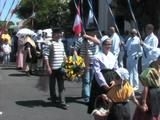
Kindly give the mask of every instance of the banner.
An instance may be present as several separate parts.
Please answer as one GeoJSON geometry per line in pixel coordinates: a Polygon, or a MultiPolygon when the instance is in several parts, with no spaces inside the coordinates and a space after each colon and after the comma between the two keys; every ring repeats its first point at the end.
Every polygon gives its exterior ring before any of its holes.
{"type": "Polygon", "coordinates": [[[75,19],[74,24],[72,29],[75,34],[75,35],[79,35],[82,31],[82,21],[80,15],[80,11],[79,6],[78,4],[77,13],[75,19]]]}

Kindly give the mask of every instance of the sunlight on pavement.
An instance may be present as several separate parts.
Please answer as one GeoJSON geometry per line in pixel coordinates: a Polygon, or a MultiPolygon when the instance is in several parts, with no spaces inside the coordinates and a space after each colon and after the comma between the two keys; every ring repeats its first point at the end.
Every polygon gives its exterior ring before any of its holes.
{"type": "Polygon", "coordinates": [[[0,111],[0,115],[2,115],[4,113],[0,111]]]}

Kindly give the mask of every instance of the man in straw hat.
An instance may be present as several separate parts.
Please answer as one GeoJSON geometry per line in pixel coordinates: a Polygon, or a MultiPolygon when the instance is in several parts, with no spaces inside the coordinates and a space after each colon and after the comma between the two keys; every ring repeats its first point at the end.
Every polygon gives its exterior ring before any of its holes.
{"type": "Polygon", "coordinates": [[[25,70],[27,74],[28,75],[33,74],[33,70],[35,69],[34,66],[36,64],[37,60],[36,49],[36,45],[34,41],[33,40],[30,35],[26,35],[25,39],[24,40],[24,47],[25,53],[24,53],[26,65],[25,70]]]}

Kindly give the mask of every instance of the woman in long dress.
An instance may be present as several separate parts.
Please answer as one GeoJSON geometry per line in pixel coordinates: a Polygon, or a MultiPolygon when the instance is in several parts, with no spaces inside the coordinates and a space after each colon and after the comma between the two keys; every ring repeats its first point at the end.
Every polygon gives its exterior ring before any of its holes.
{"type": "Polygon", "coordinates": [[[18,41],[17,45],[18,43],[17,47],[18,45],[16,56],[16,65],[17,69],[23,69],[24,65],[24,58],[23,60],[24,56],[24,47],[23,43],[24,39],[24,36],[20,36],[18,37],[18,41]]]}
{"type": "Polygon", "coordinates": [[[93,112],[95,100],[98,95],[105,93],[109,90],[110,87],[112,87],[111,80],[113,80],[115,76],[114,75],[114,69],[118,68],[118,63],[116,58],[110,51],[112,44],[112,40],[107,36],[103,36],[101,40],[102,41],[101,46],[101,51],[94,56],[93,60],[94,78],[92,81],[91,92],[90,98],[88,106],[88,112],[89,114],[93,112]],[[104,74],[104,72],[108,79],[106,81],[103,75],[104,74]]]}

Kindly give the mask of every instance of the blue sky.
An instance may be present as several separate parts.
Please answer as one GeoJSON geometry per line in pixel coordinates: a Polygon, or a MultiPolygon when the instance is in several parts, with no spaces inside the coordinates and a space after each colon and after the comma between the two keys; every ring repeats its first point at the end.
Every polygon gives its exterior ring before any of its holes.
{"type": "MultiPolygon", "coordinates": [[[[5,0],[0,0],[0,13],[1,11],[3,12],[2,13],[0,17],[0,20],[4,20],[5,19],[10,8],[12,3],[14,0],[7,0],[6,4],[3,10],[3,11],[2,10],[3,5],[4,5],[5,0]]],[[[13,21],[15,23],[19,21],[20,21],[20,18],[19,20],[15,14],[14,14],[11,19],[11,21],[13,21]]],[[[15,1],[11,10],[13,10],[17,4],[20,0],[15,0],[15,1]]],[[[7,18],[7,20],[10,18],[11,14],[12,13],[10,13],[7,18]]]]}

